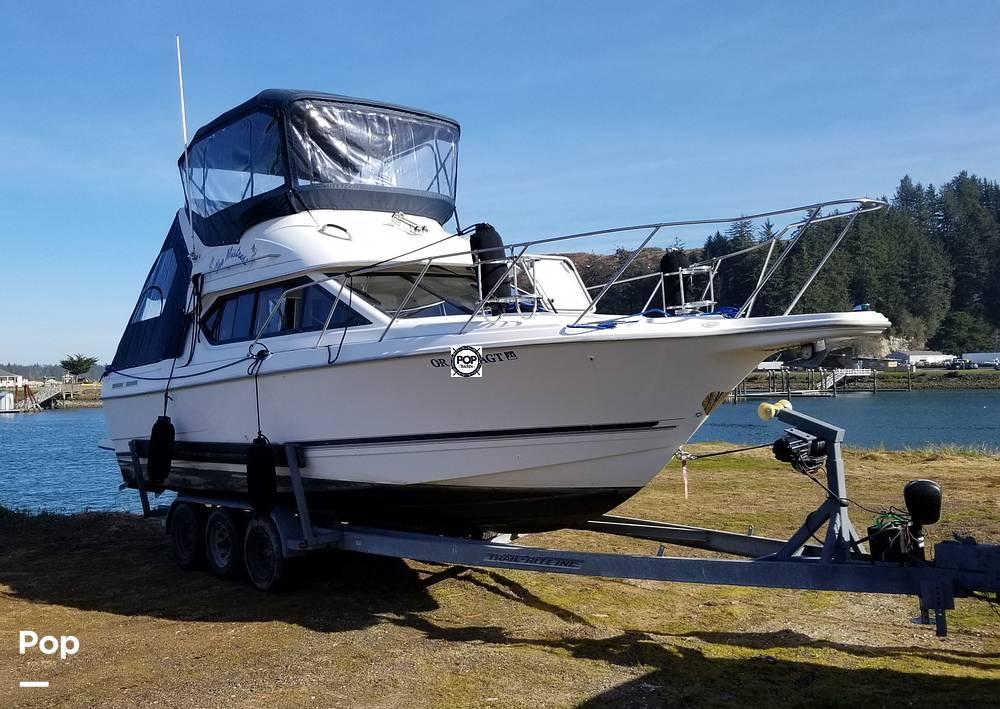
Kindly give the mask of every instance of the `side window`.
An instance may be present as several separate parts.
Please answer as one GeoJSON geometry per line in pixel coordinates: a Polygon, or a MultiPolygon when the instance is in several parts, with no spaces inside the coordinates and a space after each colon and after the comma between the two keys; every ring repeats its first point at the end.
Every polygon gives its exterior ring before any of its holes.
{"type": "Polygon", "coordinates": [[[286,329],[283,308],[279,309],[268,319],[285,289],[283,285],[279,285],[259,290],[257,297],[257,303],[256,318],[253,330],[254,334],[259,333],[264,336],[277,334],[286,329]]]}
{"type": "Polygon", "coordinates": [[[177,263],[173,248],[161,252],[145,284],[138,303],[129,324],[144,321],[157,317],[161,314],[177,269],[177,263]]]}
{"type": "MultiPolygon", "coordinates": [[[[300,322],[301,328],[305,330],[315,330],[322,329],[330,310],[336,297],[324,288],[317,286],[305,289],[300,322]]],[[[331,327],[334,322],[331,318],[331,327]]]]}
{"type": "MultiPolygon", "coordinates": [[[[218,301],[202,321],[202,327],[210,342],[217,343],[253,340],[259,332],[261,337],[268,337],[307,331],[318,331],[322,329],[330,310],[337,298],[319,284],[291,293],[282,301],[282,294],[297,283],[287,283],[263,288],[225,297],[218,301]],[[280,300],[281,306],[270,316],[280,300]]],[[[369,324],[369,320],[358,314],[343,300],[338,304],[327,328],[331,330],[369,324]]]]}
{"type": "Polygon", "coordinates": [[[204,322],[204,327],[211,340],[221,342],[236,340],[245,340],[252,336],[251,327],[254,312],[255,292],[249,292],[224,298],[215,306],[204,322]]]}
{"type": "MultiPolygon", "coordinates": [[[[322,329],[331,308],[336,300],[336,296],[326,289],[317,285],[304,290],[305,297],[302,305],[298,328],[305,331],[316,331],[322,329]]],[[[371,322],[347,306],[346,295],[341,298],[328,326],[330,330],[369,324],[371,322]]]]}

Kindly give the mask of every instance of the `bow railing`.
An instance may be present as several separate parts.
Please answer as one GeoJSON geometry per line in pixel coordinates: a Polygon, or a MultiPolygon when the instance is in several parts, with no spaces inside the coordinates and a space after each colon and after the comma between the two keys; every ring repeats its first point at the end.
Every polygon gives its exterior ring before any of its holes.
{"type": "MultiPolygon", "coordinates": [[[[318,347],[351,278],[383,271],[409,269],[419,272],[408,292],[393,312],[379,339],[383,340],[402,314],[431,267],[442,262],[454,267],[456,259],[467,257],[471,266],[504,265],[505,271],[484,293],[480,277],[476,306],[458,332],[462,333],[492,306],[501,305],[500,312],[486,317],[503,318],[506,314],[529,318],[541,308],[559,312],[534,275],[535,265],[542,260],[564,258],[553,254],[529,254],[529,249],[572,241],[635,233],[644,235],[639,245],[627,254],[608,282],[586,288],[598,292],[572,323],[576,327],[588,316],[596,313],[600,303],[613,287],[645,280],[655,280],[642,312],[647,311],[660,297],[663,312],[670,314],[689,314],[711,312],[716,307],[715,280],[722,266],[729,260],[760,250],[767,250],[754,287],[741,306],[728,314],[734,317],[749,317],[760,294],[785,260],[811,227],[828,222],[844,222],[824,254],[783,312],[786,316],[793,310],[847,234],[859,215],[880,210],[888,205],[884,201],[864,198],[821,201],[814,204],[733,217],[662,222],[588,231],[478,249],[469,249],[419,258],[409,258],[422,251],[468,233],[464,230],[390,259],[330,276],[340,287],[317,342],[318,347]],[[738,250],[670,270],[629,277],[623,275],[658,235],[680,228],[702,226],[717,226],[801,213],[805,216],[785,225],[767,239],[738,250]],[[524,274],[527,288],[518,286],[518,274],[524,274]],[[513,285],[510,293],[500,293],[505,284],[513,285]],[[699,296],[689,300],[687,294],[700,289],[699,296]],[[505,251],[504,258],[495,258],[499,248],[505,251]],[[521,307],[526,302],[530,303],[530,309],[521,307]]],[[[287,294],[319,283],[315,282],[287,290],[273,308],[257,339],[261,337],[268,323],[281,306],[287,294]]]]}

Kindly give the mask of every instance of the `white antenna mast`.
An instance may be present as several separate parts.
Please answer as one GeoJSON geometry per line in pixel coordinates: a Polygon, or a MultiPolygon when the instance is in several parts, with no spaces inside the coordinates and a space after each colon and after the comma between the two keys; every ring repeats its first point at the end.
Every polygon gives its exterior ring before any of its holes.
{"type": "Polygon", "coordinates": [[[184,89],[181,52],[181,39],[179,33],[175,37],[176,41],[177,63],[179,87],[180,107],[183,140],[186,152],[188,140],[184,89]]]}
{"type": "Polygon", "coordinates": [[[190,173],[188,159],[189,151],[185,100],[181,51],[181,41],[180,34],[175,34],[179,89],[180,109],[183,141],[184,145],[184,174],[182,182],[187,210],[188,222],[191,233],[191,243],[190,256],[193,261],[197,259],[197,254],[195,250],[196,241],[193,227],[192,210],[190,196],[188,190],[188,184],[190,173]]]}

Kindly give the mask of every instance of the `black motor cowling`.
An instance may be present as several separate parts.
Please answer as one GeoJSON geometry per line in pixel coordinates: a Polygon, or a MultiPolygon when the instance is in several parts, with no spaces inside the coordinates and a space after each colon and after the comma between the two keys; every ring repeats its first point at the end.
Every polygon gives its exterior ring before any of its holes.
{"type": "MultiPolygon", "coordinates": [[[[660,259],[660,273],[665,274],[676,274],[679,270],[690,267],[690,261],[686,252],[681,249],[668,249],[660,259]]],[[[665,287],[666,306],[678,306],[682,304],[681,293],[682,281],[680,276],[666,276],[665,287]]]]}
{"type": "Polygon", "coordinates": [[[485,297],[500,283],[494,292],[494,296],[505,297],[510,294],[510,288],[503,285],[503,281],[510,282],[509,276],[505,278],[508,268],[502,238],[492,225],[482,223],[475,225],[475,229],[470,238],[470,245],[474,255],[474,260],[478,267],[479,273],[481,297],[485,297]]]}

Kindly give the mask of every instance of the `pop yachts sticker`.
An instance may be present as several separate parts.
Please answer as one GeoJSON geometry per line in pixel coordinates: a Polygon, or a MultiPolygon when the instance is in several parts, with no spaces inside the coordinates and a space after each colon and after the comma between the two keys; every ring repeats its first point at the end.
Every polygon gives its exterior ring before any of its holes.
{"type": "Polygon", "coordinates": [[[451,375],[454,377],[482,377],[483,358],[482,348],[477,346],[465,345],[451,348],[451,375]]]}
{"type": "Polygon", "coordinates": [[[518,360],[518,354],[512,350],[498,352],[484,353],[481,346],[464,345],[452,347],[450,360],[443,358],[430,358],[430,365],[435,368],[450,368],[452,377],[470,378],[483,376],[483,367],[487,364],[495,364],[518,360]]]}

